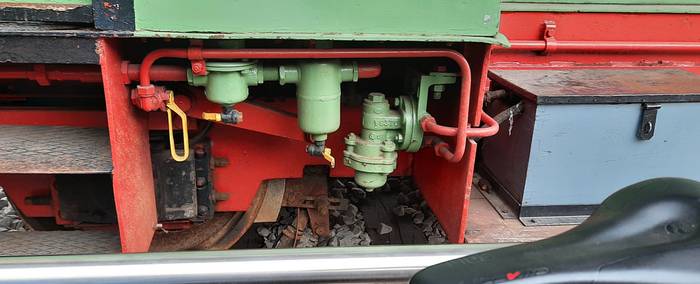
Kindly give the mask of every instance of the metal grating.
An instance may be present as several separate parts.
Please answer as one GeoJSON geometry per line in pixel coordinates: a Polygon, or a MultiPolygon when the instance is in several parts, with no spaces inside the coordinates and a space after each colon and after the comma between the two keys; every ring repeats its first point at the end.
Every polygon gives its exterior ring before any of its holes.
{"type": "Polygon", "coordinates": [[[111,154],[108,129],[84,128],[57,126],[6,126],[0,126],[0,173],[45,174],[76,174],[111,173],[112,169],[111,154]]]}
{"type": "Polygon", "coordinates": [[[23,232],[6,232],[0,233],[0,256],[23,256],[46,255],[98,254],[115,253],[120,253],[120,239],[116,233],[100,231],[27,231],[23,232]]]}

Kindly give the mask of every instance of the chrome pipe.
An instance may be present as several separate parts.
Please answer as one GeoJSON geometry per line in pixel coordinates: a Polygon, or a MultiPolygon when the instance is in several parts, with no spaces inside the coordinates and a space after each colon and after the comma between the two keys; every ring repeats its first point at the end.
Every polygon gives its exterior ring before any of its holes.
{"type": "Polygon", "coordinates": [[[266,249],[136,254],[10,257],[0,258],[0,283],[242,283],[296,282],[301,283],[406,283],[414,273],[425,267],[456,258],[506,246],[509,244],[471,244],[465,245],[378,246],[366,247],[291,249],[266,249]]]}

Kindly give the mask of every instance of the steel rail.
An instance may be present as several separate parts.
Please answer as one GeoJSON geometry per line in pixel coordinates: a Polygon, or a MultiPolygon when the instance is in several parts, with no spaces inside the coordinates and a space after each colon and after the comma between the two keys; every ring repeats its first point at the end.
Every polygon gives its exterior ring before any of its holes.
{"type": "Polygon", "coordinates": [[[511,244],[471,244],[469,245],[448,245],[386,246],[334,248],[286,249],[265,249],[163,253],[96,255],[8,257],[0,258],[0,283],[234,283],[238,282],[257,283],[281,282],[288,283],[359,283],[406,283],[413,274],[422,268],[449,260],[507,246],[511,244]]]}

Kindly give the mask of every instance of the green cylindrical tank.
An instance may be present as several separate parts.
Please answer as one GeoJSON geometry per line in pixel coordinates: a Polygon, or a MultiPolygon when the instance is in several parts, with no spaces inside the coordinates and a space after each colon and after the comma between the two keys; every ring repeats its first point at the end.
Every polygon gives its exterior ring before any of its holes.
{"type": "Polygon", "coordinates": [[[340,85],[343,80],[341,73],[341,65],[339,61],[335,60],[320,60],[316,61],[305,61],[300,63],[300,69],[299,80],[297,84],[298,118],[299,125],[303,132],[311,134],[313,141],[325,141],[328,133],[334,132],[340,127],[341,91],[340,85]]]}
{"type": "Polygon", "coordinates": [[[205,76],[195,76],[188,71],[188,79],[192,85],[199,86],[206,86],[206,93],[207,99],[215,103],[225,106],[229,106],[243,101],[247,99],[249,93],[248,86],[257,84],[257,67],[255,62],[208,62],[206,65],[208,74],[205,76]]]}

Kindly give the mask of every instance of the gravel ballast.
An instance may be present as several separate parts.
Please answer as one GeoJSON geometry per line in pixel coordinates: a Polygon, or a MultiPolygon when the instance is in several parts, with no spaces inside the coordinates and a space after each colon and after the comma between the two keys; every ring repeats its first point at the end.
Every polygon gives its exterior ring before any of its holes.
{"type": "Polygon", "coordinates": [[[9,201],[2,187],[0,187],[0,232],[25,231],[23,222],[16,211],[12,206],[9,201]]]}

